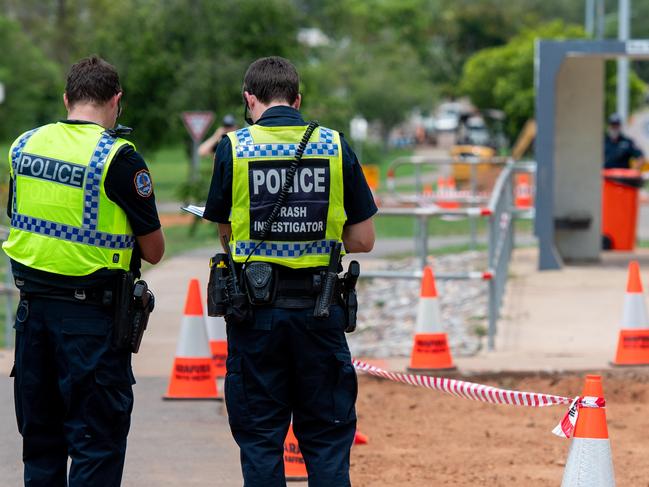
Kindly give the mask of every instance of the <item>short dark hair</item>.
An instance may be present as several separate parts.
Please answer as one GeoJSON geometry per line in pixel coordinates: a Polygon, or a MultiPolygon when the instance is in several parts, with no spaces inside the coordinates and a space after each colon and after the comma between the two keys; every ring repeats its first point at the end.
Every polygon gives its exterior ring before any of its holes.
{"type": "Polygon", "coordinates": [[[278,56],[272,56],[259,59],[253,62],[248,68],[244,77],[243,90],[255,95],[260,102],[267,104],[273,101],[285,101],[292,105],[295,102],[299,94],[299,76],[296,69],[292,63],[286,59],[278,56]]]}
{"type": "Polygon", "coordinates": [[[65,90],[69,104],[73,105],[78,102],[90,102],[100,104],[104,104],[121,91],[119,76],[114,66],[97,56],[90,56],[79,61],[73,65],[68,73],[65,90]]]}

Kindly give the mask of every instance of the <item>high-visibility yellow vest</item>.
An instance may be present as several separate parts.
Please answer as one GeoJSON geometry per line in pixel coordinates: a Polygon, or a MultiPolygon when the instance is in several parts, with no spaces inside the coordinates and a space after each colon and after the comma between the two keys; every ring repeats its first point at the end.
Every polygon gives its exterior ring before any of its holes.
{"type": "Polygon", "coordinates": [[[10,150],[10,170],[13,183],[12,213],[10,235],[2,247],[10,258],[28,267],[53,273],[72,276],[86,276],[100,269],[128,270],[135,240],[125,212],[107,197],[104,187],[105,178],[112,159],[122,147],[130,142],[110,135],[101,126],[94,124],[71,124],[59,122],[47,125],[25,133],[16,140],[10,150]]]}
{"type": "Polygon", "coordinates": [[[336,131],[322,127],[314,131],[300,162],[286,202],[283,206],[265,241],[261,242],[261,232],[286,179],[286,173],[305,130],[305,126],[268,127],[253,125],[228,134],[231,141],[233,161],[232,206],[230,221],[232,225],[231,249],[235,262],[262,261],[275,263],[292,268],[320,267],[328,265],[332,246],[341,241],[346,216],[344,208],[342,154],[339,135],[336,131]]]}

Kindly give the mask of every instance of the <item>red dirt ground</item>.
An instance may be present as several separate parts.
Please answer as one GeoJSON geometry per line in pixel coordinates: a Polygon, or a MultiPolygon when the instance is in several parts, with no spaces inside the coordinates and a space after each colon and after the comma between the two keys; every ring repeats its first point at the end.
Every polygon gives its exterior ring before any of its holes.
{"type": "MultiPolygon", "coordinates": [[[[551,431],[565,413],[565,407],[533,408],[486,404],[453,397],[442,393],[361,375],[359,379],[358,430],[369,437],[369,444],[356,446],[352,451],[352,479],[354,487],[482,486],[560,486],[570,441],[553,436],[551,431]]],[[[649,408],[649,369],[626,369],[603,372],[603,380],[617,486],[649,487],[649,408]]],[[[583,375],[560,375],[528,378],[505,376],[471,380],[511,389],[574,396],[581,392],[583,375]]]]}

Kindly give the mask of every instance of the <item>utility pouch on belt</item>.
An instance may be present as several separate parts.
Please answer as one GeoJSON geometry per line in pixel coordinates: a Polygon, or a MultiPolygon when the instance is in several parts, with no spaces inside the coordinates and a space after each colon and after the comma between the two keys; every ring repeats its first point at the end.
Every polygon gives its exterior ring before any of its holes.
{"type": "Polygon", "coordinates": [[[329,317],[330,307],[338,279],[337,274],[342,245],[339,241],[332,246],[328,268],[321,279],[321,288],[316,300],[314,308],[314,317],[318,319],[324,319],[329,317]]]}
{"type": "Polygon", "coordinates": [[[115,316],[113,338],[116,347],[121,350],[127,350],[133,353],[138,353],[144,332],[147,326],[150,313],[154,310],[155,298],[145,281],[139,280],[135,283],[133,273],[127,272],[120,277],[115,295],[115,316]]]}
{"type": "Polygon", "coordinates": [[[244,272],[244,278],[248,293],[247,293],[251,304],[258,305],[272,304],[274,297],[276,279],[274,267],[270,264],[266,262],[253,262],[246,265],[244,272]]]}

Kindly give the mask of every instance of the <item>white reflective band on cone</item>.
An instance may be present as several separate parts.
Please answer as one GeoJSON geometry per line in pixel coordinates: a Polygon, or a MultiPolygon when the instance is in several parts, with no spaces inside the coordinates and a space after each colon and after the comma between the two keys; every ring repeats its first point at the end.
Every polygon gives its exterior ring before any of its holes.
{"type": "Polygon", "coordinates": [[[211,358],[204,316],[184,316],[181,327],[181,332],[176,351],[176,357],[191,357],[189,358],[206,357],[211,358]]]}
{"type": "Polygon", "coordinates": [[[441,316],[438,299],[430,297],[423,297],[419,299],[417,313],[416,328],[415,333],[439,333],[443,332],[441,325],[441,316]]]}
{"type": "Polygon", "coordinates": [[[573,438],[570,448],[562,482],[561,487],[615,487],[614,472],[609,439],[599,439],[573,438]]]}
{"type": "Polygon", "coordinates": [[[207,315],[207,312],[205,312],[205,318],[207,329],[207,334],[209,341],[227,341],[226,324],[223,317],[211,317],[207,315]]]}
{"type": "Polygon", "coordinates": [[[623,313],[622,319],[620,327],[623,329],[645,329],[649,328],[649,317],[646,306],[645,298],[643,293],[631,293],[627,292],[625,295],[623,313]]]}

